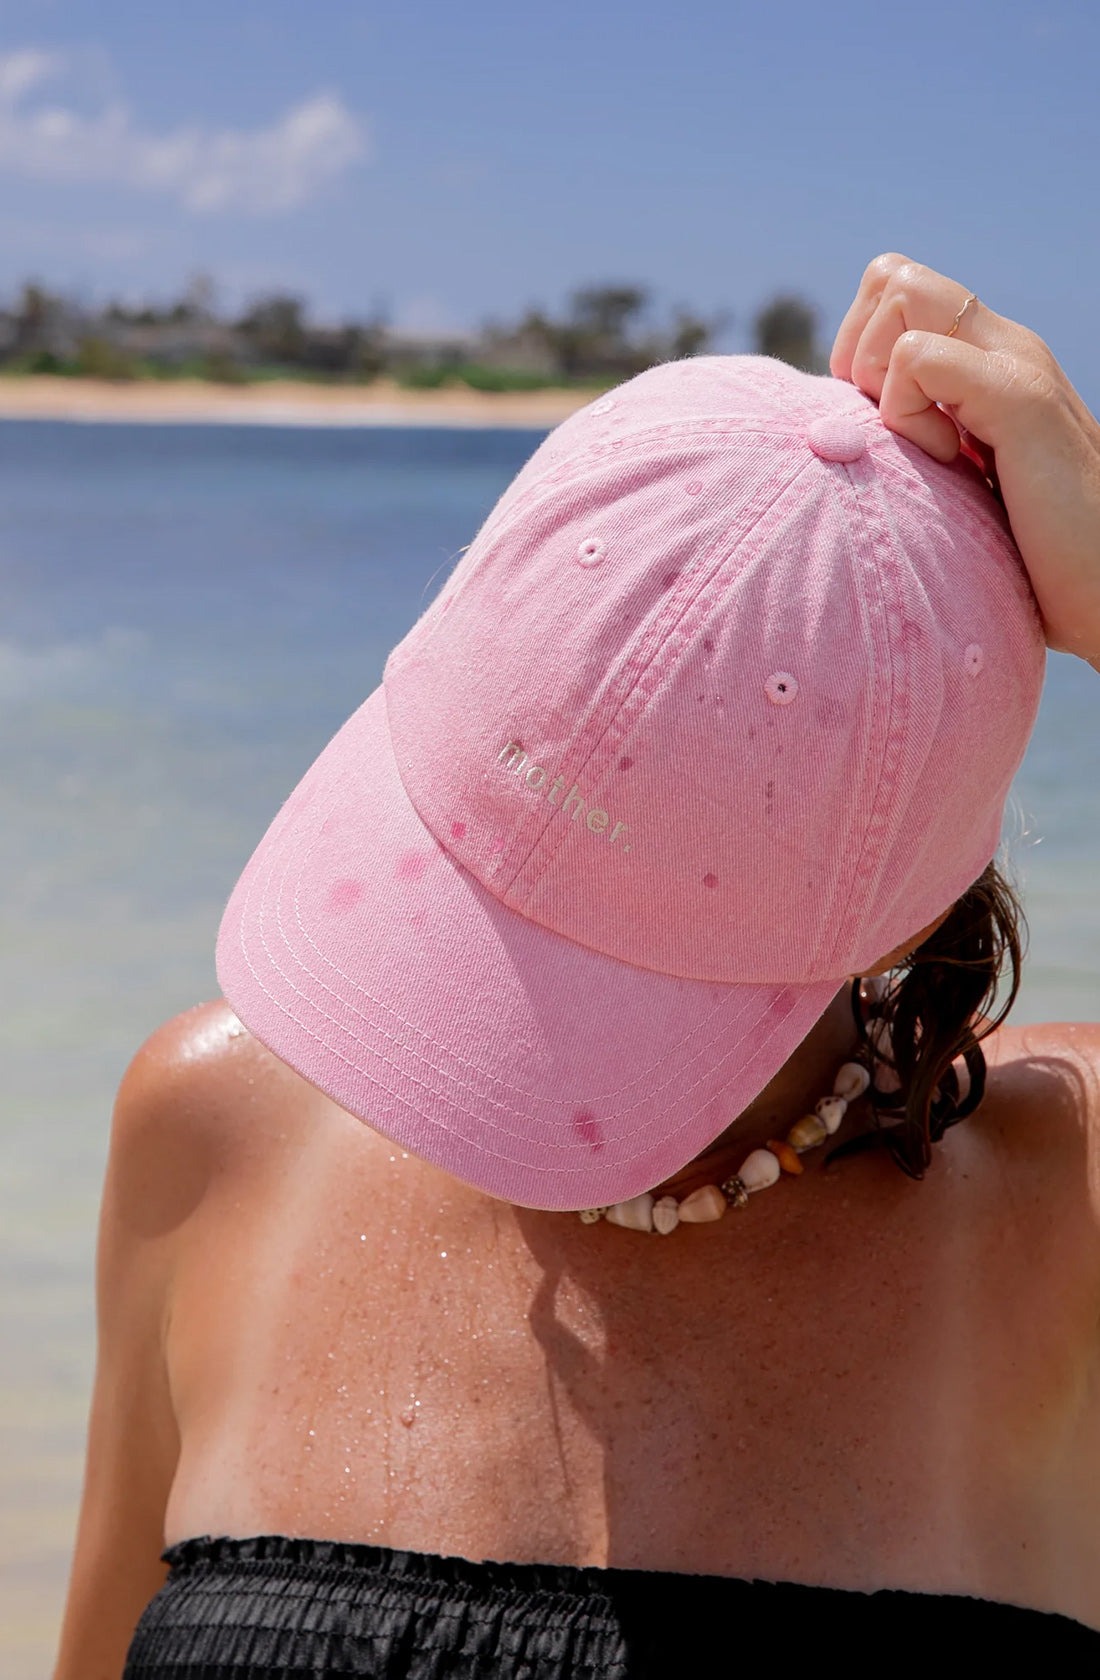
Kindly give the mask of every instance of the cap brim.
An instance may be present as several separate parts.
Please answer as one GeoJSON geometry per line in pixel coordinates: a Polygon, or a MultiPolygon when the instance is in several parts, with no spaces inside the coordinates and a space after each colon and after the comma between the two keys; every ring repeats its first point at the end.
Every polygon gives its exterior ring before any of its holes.
{"type": "Polygon", "coordinates": [[[576,1209],[623,1200],[661,1182],[706,1148],[762,1089],[829,1005],[841,981],[807,985],[724,985],[663,975],[606,957],[504,908],[427,830],[405,793],[391,746],[383,689],[379,688],[336,735],[283,807],[238,882],[223,918],[217,949],[218,980],[233,1010],[260,1041],[335,1101],[395,1142],[493,1196],[541,1209],[576,1209]]]}

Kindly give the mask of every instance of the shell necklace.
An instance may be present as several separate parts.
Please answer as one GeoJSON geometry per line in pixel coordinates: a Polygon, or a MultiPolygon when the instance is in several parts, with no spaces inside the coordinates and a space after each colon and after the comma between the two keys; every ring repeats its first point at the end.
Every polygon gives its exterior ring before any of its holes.
{"type": "MultiPolygon", "coordinates": [[[[657,1197],[648,1191],[616,1204],[581,1210],[580,1221],[591,1225],[603,1219],[621,1227],[668,1235],[680,1224],[710,1223],[723,1217],[728,1208],[745,1208],[751,1194],[775,1184],[782,1174],[799,1175],[804,1170],[799,1156],[819,1146],[839,1129],[849,1105],[865,1093],[872,1079],[863,1063],[848,1060],[838,1069],[831,1092],[818,1100],[813,1111],[796,1121],[783,1141],[773,1140],[749,1153],[734,1173],[718,1182],[704,1184],[680,1200],[670,1194],[657,1197]]],[[[889,1027],[878,1018],[870,1023],[869,1036],[879,1055],[890,1056],[889,1027]]],[[[883,990],[865,980],[860,989],[864,999],[879,1001],[883,990]]]]}

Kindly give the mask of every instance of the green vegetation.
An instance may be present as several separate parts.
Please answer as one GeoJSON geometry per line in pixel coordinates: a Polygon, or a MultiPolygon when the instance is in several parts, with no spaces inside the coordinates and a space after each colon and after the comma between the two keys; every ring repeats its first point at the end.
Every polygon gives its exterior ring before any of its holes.
{"type": "MultiPolygon", "coordinates": [[[[115,301],[93,310],[30,282],[7,309],[0,309],[0,375],[46,374],[120,381],[187,378],[235,385],[285,379],[358,386],[384,375],[411,389],[428,390],[459,386],[485,392],[514,392],[566,387],[605,388],[662,361],[707,353],[729,318],[705,319],[683,308],[663,324],[655,321],[648,291],[631,284],[587,286],[573,293],[560,317],[533,307],[513,324],[488,323],[479,333],[445,332],[414,334],[391,329],[379,317],[330,325],[313,322],[302,298],[278,292],[254,299],[237,318],[217,313],[211,282],[200,278],[171,304],[131,307],[115,301]]],[[[754,320],[755,348],[801,367],[820,369],[814,309],[795,296],[776,297],[754,320]]]]}
{"type": "Polygon", "coordinates": [[[797,296],[780,295],[757,315],[754,325],[757,348],[760,354],[774,357],[809,372],[826,372],[826,366],[816,346],[817,317],[815,311],[797,296]]]}
{"type": "Polygon", "coordinates": [[[492,392],[516,392],[542,390],[550,388],[606,386],[609,381],[594,381],[590,378],[572,378],[520,368],[472,363],[416,365],[407,368],[398,375],[399,383],[410,389],[434,389],[461,384],[476,390],[492,392]]]}

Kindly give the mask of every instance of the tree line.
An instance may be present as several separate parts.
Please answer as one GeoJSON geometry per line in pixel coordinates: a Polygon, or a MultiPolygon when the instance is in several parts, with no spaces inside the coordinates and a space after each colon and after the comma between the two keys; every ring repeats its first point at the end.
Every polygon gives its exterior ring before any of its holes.
{"type": "MultiPolygon", "coordinates": [[[[387,376],[411,387],[430,388],[459,383],[486,390],[613,384],[661,361],[707,353],[731,324],[729,314],[708,318],[682,308],[663,321],[655,318],[650,291],[637,284],[592,284],[575,290],[557,314],[532,308],[512,323],[490,322],[477,332],[408,333],[393,329],[379,316],[330,325],[315,321],[302,297],[284,292],[259,296],[236,315],[217,310],[211,281],[199,277],[173,302],[162,304],[85,306],[30,281],[0,314],[0,373],[74,375],[115,379],[195,377],[234,383],[284,377],[358,384],[387,376]]],[[[814,307],[797,294],[773,297],[752,319],[752,348],[812,371],[824,371],[814,307]]]]}

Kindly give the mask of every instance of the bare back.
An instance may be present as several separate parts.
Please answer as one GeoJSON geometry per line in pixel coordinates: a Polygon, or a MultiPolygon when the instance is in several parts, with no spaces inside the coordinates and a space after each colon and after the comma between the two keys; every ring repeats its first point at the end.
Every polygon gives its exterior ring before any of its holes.
{"type": "Polygon", "coordinates": [[[348,1116],[268,1053],[217,1003],[178,1017],[149,1042],[124,1085],[104,1221],[129,1225],[128,1241],[163,1296],[164,1436],[178,1430],[178,1456],[162,1454],[168,1543],[194,1535],[274,1533],[352,1539],[435,1553],[788,1579],[824,1585],[960,1592],[1060,1611],[1100,1628],[1100,1516],[1092,1494],[1100,1464],[1096,1321],[1100,1286],[1094,1068],[1100,1030],[1068,1027],[1002,1032],[984,1107],[945,1141],[926,1180],[913,1184],[881,1153],[812,1172],[737,1217],[666,1240],[510,1207],[467,1189],[348,1116]]]}

